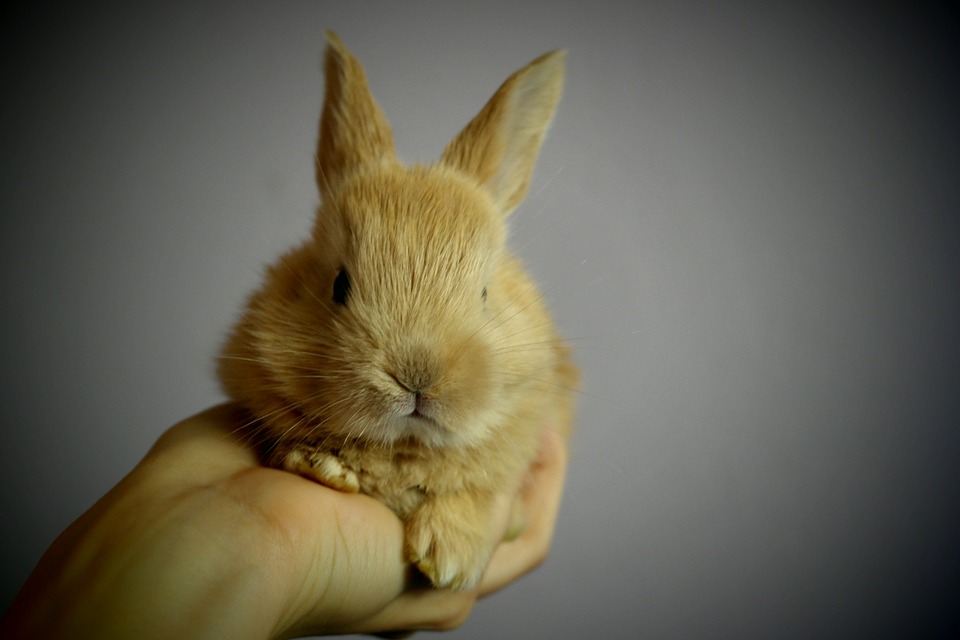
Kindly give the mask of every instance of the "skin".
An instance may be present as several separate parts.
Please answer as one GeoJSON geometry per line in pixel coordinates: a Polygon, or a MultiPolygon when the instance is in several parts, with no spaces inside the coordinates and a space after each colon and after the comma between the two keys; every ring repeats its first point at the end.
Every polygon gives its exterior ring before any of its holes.
{"type": "Polygon", "coordinates": [[[500,499],[499,519],[491,524],[491,536],[502,539],[513,508],[520,506],[527,524],[519,536],[499,545],[478,587],[469,591],[432,590],[403,560],[403,524],[384,505],[364,495],[340,493],[286,472],[261,467],[252,451],[230,435],[236,424],[230,405],[221,405],[181,422],[165,433],[132,472],[60,535],[46,553],[0,623],[3,638],[216,638],[259,639],[359,633],[398,637],[397,631],[454,629],[465,621],[478,599],[500,589],[542,563],[549,550],[561,496],[567,456],[566,444],[548,428],[544,430],[539,459],[516,485],[506,489],[500,499]]]}

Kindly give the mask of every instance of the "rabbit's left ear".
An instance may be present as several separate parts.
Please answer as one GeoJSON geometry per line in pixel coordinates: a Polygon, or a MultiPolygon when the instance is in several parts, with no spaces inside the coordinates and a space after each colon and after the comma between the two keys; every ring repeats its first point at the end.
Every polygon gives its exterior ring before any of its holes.
{"type": "Polygon", "coordinates": [[[395,159],[393,136],[386,118],[370,92],[362,66],[333,31],[325,31],[329,44],[324,58],[325,93],[316,158],[316,178],[321,194],[326,195],[345,177],[363,166],[395,159]]]}
{"type": "Polygon", "coordinates": [[[565,52],[561,50],[545,54],[510,76],[479,113],[447,147],[440,162],[454,167],[472,176],[488,189],[502,213],[506,215],[513,211],[525,197],[544,135],[553,117],[563,88],[565,52]]]}

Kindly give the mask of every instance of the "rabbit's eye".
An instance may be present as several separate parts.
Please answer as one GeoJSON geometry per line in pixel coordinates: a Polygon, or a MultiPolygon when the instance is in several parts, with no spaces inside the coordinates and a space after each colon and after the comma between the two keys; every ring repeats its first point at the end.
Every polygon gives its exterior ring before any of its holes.
{"type": "Polygon", "coordinates": [[[341,267],[333,283],[333,299],[337,304],[346,305],[347,299],[350,289],[350,283],[349,276],[345,268],[341,267]]]}
{"type": "Polygon", "coordinates": [[[482,299],[485,303],[487,300],[487,288],[485,287],[483,287],[482,292],[482,299]]]}

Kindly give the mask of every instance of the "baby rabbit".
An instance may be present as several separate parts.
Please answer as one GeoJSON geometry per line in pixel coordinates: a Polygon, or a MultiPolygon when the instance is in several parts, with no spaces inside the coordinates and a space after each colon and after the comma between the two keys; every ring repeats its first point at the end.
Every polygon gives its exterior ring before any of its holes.
{"type": "Polygon", "coordinates": [[[439,588],[469,588],[478,583],[495,546],[488,533],[495,496],[514,485],[536,457],[543,428],[569,434],[578,375],[532,280],[505,247],[505,220],[525,196],[541,143],[559,100],[564,72],[564,51],[546,53],[509,77],[475,118],[448,144],[439,162],[426,166],[404,166],[396,159],[390,127],[368,88],[363,68],[335,34],[329,33],[325,62],[325,93],[316,158],[316,178],[323,199],[309,240],[282,256],[269,270],[224,347],[218,371],[224,390],[248,415],[267,465],[295,472],[340,491],[365,493],[382,501],[404,521],[406,556],[439,588]]]}

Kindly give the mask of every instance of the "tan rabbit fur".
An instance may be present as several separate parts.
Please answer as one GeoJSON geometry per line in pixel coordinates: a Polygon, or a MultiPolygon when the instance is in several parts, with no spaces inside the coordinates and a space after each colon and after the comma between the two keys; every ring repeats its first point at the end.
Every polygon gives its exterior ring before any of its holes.
{"type": "Polygon", "coordinates": [[[544,427],[569,435],[577,373],[533,282],[505,247],[505,219],[525,196],[542,139],[555,110],[563,82],[563,52],[547,53],[511,76],[433,165],[406,167],[396,160],[389,125],[369,92],[362,67],[336,36],[329,32],[325,63],[326,93],[321,120],[316,169],[322,200],[311,238],[273,264],[224,348],[218,372],[226,392],[251,415],[251,430],[269,465],[287,469],[343,491],[361,491],[382,500],[405,521],[407,556],[439,587],[467,588],[477,583],[496,544],[489,532],[495,496],[516,486],[535,457],[544,427]]]}

